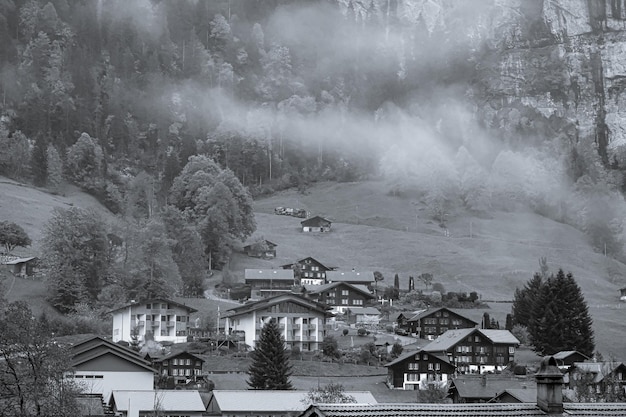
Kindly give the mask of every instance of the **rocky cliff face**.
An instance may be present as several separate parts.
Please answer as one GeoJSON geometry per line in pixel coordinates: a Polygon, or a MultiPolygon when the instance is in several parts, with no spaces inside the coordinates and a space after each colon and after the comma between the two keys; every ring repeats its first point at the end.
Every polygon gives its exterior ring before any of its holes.
{"type": "MultiPolygon", "coordinates": [[[[447,0],[338,0],[339,4],[357,19],[407,27],[425,29],[443,44],[466,48],[476,65],[476,71],[470,83],[478,115],[488,124],[520,138],[537,137],[560,138],[573,147],[582,146],[596,150],[606,165],[618,163],[620,167],[626,167],[626,106],[622,106],[626,98],[626,0],[489,0],[469,1],[447,0]]],[[[414,39],[412,32],[408,37],[414,39]]]]}

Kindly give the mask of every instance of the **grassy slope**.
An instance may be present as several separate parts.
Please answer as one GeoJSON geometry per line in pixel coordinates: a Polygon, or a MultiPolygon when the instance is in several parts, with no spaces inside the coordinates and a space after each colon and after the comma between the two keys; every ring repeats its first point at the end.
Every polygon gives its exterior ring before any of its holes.
{"type": "MultiPolygon", "coordinates": [[[[582,289],[593,316],[597,347],[605,356],[612,355],[621,358],[626,350],[626,341],[623,337],[626,327],[619,301],[619,288],[626,285],[626,266],[593,251],[582,233],[571,227],[531,213],[493,213],[491,218],[476,218],[463,213],[452,214],[447,222],[449,237],[444,236],[444,230],[431,220],[428,211],[418,202],[387,195],[384,184],[375,182],[353,184],[316,184],[306,196],[290,190],[256,202],[258,235],[277,243],[277,260],[266,261],[236,256],[230,267],[236,273],[247,267],[275,267],[310,255],[325,263],[345,269],[353,267],[384,272],[386,286],[392,284],[394,272],[400,274],[401,286],[407,288],[408,276],[429,272],[450,291],[478,291],[485,300],[511,300],[516,287],[523,285],[538,268],[538,259],[546,256],[553,271],[560,268],[573,273],[582,289]],[[328,234],[308,234],[299,232],[300,219],[272,214],[275,206],[301,207],[334,220],[333,232],[328,234]]],[[[491,315],[504,324],[504,316],[510,309],[509,303],[491,303],[491,315]]]]}

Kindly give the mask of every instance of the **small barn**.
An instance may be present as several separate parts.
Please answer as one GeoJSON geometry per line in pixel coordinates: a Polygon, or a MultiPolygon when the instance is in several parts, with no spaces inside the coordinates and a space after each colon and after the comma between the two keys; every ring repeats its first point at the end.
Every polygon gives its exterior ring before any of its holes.
{"type": "Polygon", "coordinates": [[[32,276],[37,270],[37,257],[25,257],[23,258],[18,258],[7,261],[5,264],[11,266],[13,274],[21,277],[32,276]]]}
{"type": "Polygon", "coordinates": [[[258,241],[254,242],[243,247],[243,249],[247,256],[251,257],[262,258],[268,259],[276,257],[276,250],[277,244],[265,239],[258,241]]]}
{"type": "Polygon", "coordinates": [[[331,226],[332,222],[329,220],[320,216],[316,216],[303,220],[301,223],[303,233],[304,232],[331,232],[331,226]]]}

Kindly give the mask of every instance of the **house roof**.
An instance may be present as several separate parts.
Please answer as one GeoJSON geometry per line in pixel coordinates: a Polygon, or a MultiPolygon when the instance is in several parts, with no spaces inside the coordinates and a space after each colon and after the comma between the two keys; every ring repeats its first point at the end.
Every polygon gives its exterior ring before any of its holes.
{"type": "Polygon", "coordinates": [[[166,412],[170,411],[189,412],[205,412],[204,404],[197,390],[113,390],[110,403],[115,403],[117,410],[127,412],[129,407],[134,410],[147,411],[151,411],[155,409],[155,404],[157,404],[160,411],[166,412]]]}
{"type": "Polygon", "coordinates": [[[94,416],[105,416],[105,413],[103,405],[103,400],[102,395],[98,394],[80,394],[74,398],[81,416],[87,417],[94,416]]]}
{"type": "Polygon", "coordinates": [[[244,249],[252,247],[260,244],[263,243],[267,244],[269,246],[274,247],[278,246],[277,244],[265,239],[263,239],[263,240],[251,242],[243,247],[244,249]]]}
{"type": "Polygon", "coordinates": [[[501,392],[506,389],[522,389],[525,387],[535,389],[537,384],[533,378],[523,378],[498,375],[483,374],[481,375],[461,375],[452,379],[452,383],[459,396],[463,398],[477,400],[489,400],[501,392]]]}
{"type": "Polygon", "coordinates": [[[536,403],[537,399],[537,388],[510,388],[503,391],[490,400],[490,402],[497,402],[506,394],[507,394],[519,401],[521,403],[536,403]]]}
{"type": "Polygon", "coordinates": [[[185,350],[181,351],[173,352],[163,356],[151,356],[154,362],[160,362],[174,358],[176,358],[181,355],[185,354],[194,358],[198,361],[205,362],[205,360],[185,350]]]}
{"type": "Polygon", "coordinates": [[[561,351],[551,355],[557,360],[563,360],[569,357],[570,356],[578,354],[587,359],[589,359],[587,356],[577,351],[561,351]]]}
{"type": "Polygon", "coordinates": [[[302,305],[327,316],[332,316],[332,313],[330,313],[331,307],[325,304],[317,302],[299,294],[291,293],[285,293],[274,296],[257,301],[248,303],[241,306],[235,307],[226,311],[224,317],[231,317],[249,313],[250,312],[262,309],[266,309],[269,307],[284,301],[290,301],[302,305]]]}
{"type": "MultiPolygon", "coordinates": [[[[548,415],[535,404],[521,403],[493,403],[471,404],[438,404],[416,403],[385,403],[383,404],[313,404],[299,417],[388,417],[392,416],[405,417],[464,417],[468,416],[477,417],[544,417],[548,415]]],[[[564,403],[565,415],[572,417],[594,416],[599,417],[616,417],[626,415],[626,403],[564,403]]]]}
{"type": "Polygon", "coordinates": [[[134,364],[144,368],[149,368],[152,372],[149,362],[144,359],[135,351],[103,338],[99,336],[95,336],[84,340],[71,346],[72,366],[77,366],[84,363],[107,354],[113,354],[134,364]]]}
{"type": "Polygon", "coordinates": [[[246,280],[283,280],[294,281],[294,273],[292,270],[282,269],[245,269],[244,276],[246,280]]]}
{"type": "Polygon", "coordinates": [[[379,315],[381,314],[379,310],[373,307],[350,307],[346,310],[349,310],[351,314],[360,315],[379,315]]]}
{"type": "Polygon", "coordinates": [[[324,292],[336,287],[341,286],[345,286],[353,289],[358,292],[362,293],[364,295],[369,298],[375,298],[375,296],[371,293],[367,287],[363,285],[353,284],[346,282],[333,282],[327,284],[317,285],[305,284],[304,286],[308,293],[312,294],[316,294],[324,292]]]}
{"type": "Polygon", "coordinates": [[[331,221],[323,217],[319,216],[315,216],[301,221],[301,225],[304,226],[314,226],[319,225],[324,222],[325,223],[332,223],[331,221]]]}
{"type": "Polygon", "coordinates": [[[598,383],[602,381],[604,377],[610,374],[620,367],[626,367],[622,362],[608,362],[574,362],[570,371],[574,370],[578,370],[584,372],[588,372],[594,374],[594,383],[598,383]]]}
{"type": "Polygon", "coordinates": [[[414,315],[408,318],[408,321],[416,321],[422,318],[430,316],[440,311],[446,311],[464,318],[469,321],[473,322],[476,326],[479,323],[463,314],[456,309],[452,309],[445,307],[439,307],[439,308],[423,310],[418,312],[414,315]]]}
{"type": "Polygon", "coordinates": [[[336,268],[334,267],[330,267],[323,264],[316,259],[312,257],[307,257],[290,264],[281,265],[281,268],[286,269],[286,268],[290,268],[295,264],[303,264],[307,263],[304,261],[310,260],[314,262],[325,269],[326,270],[332,270],[336,268]]]}
{"type": "Polygon", "coordinates": [[[10,260],[5,262],[6,265],[14,265],[31,261],[38,258],[34,257],[21,257],[23,258],[18,258],[10,260]]]}
{"type": "Polygon", "coordinates": [[[373,271],[326,271],[326,277],[327,281],[332,282],[375,282],[373,271]]]}
{"type": "Polygon", "coordinates": [[[384,365],[386,367],[392,366],[402,362],[416,355],[424,353],[441,361],[442,362],[452,365],[446,355],[436,355],[431,352],[427,352],[423,350],[419,350],[415,351],[412,351],[404,353],[394,360],[384,365]]]}
{"type": "Polygon", "coordinates": [[[188,313],[193,313],[198,311],[197,309],[175,301],[163,298],[156,298],[150,299],[142,300],[124,305],[113,310],[108,311],[108,313],[113,313],[120,310],[137,305],[139,305],[157,302],[162,302],[174,305],[181,308],[186,309],[188,313]]]}
{"type": "MultiPolygon", "coordinates": [[[[216,402],[222,414],[229,413],[236,413],[249,412],[260,413],[294,411],[304,411],[307,406],[306,400],[308,391],[263,390],[214,390],[212,399],[209,402],[216,402]]],[[[376,404],[377,402],[373,395],[368,391],[349,391],[343,393],[354,397],[357,402],[362,403],[376,404]]]]}
{"type": "Polygon", "coordinates": [[[477,332],[488,338],[493,344],[513,344],[517,345],[521,342],[507,330],[478,329],[474,328],[468,328],[464,329],[460,329],[448,330],[423,348],[427,351],[447,351],[472,333],[477,332]]]}
{"type": "Polygon", "coordinates": [[[146,371],[153,373],[157,371],[149,365],[142,357],[133,358],[123,354],[116,350],[106,347],[102,347],[102,348],[95,350],[91,353],[84,354],[79,357],[74,357],[71,361],[70,366],[74,368],[98,358],[109,355],[115,356],[116,357],[141,368],[146,371]]]}

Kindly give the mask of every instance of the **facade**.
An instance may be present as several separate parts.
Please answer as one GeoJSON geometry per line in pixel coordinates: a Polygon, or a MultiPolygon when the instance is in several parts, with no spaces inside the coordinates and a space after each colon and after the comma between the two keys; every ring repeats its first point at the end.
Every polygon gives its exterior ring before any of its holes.
{"type": "Polygon", "coordinates": [[[112,339],[114,343],[122,340],[130,342],[135,338],[139,342],[143,342],[147,339],[152,339],[159,342],[165,342],[182,343],[187,341],[189,322],[189,316],[198,310],[191,307],[166,299],[153,299],[140,302],[132,303],[112,311],[113,321],[112,339]]]}
{"type": "Polygon", "coordinates": [[[276,250],[277,244],[267,240],[263,240],[261,241],[252,243],[243,247],[243,249],[247,256],[267,259],[271,259],[276,257],[276,250]]]}
{"type": "Polygon", "coordinates": [[[256,299],[265,298],[277,295],[281,293],[291,292],[295,282],[293,271],[282,269],[245,269],[244,276],[246,284],[250,286],[251,290],[251,298],[256,299]]]}
{"type": "Polygon", "coordinates": [[[437,355],[422,350],[405,353],[393,361],[384,365],[388,368],[387,385],[391,388],[408,390],[427,389],[431,386],[442,388],[447,386],[448,382],[455,371],[455,366],[449,362],[447,356],[437,355]]]}
{"type": "Polygon", "coordinates": [[[326,279],[327,283],[340,282],[344,282],[357,285],[362,285],[369,286],[374,285],[375,281],[373,271],[357,271],[353,270],[351,271],[328,271],[326,274],[326,279]]]}
{"type": "Polygon", "coordinates": [[[426,310],[418,310],[413,312],[407,311],[400,312],[392,316],[392,320],[395,327],[405,330],[409,333],[409,319],[419,314],[426,310]]]}
{"type": "MultiPolygon", "coordinates": [[[[262,390],[213,390],[213,394],[207,406],[207,415],[212,416],[245,417],[253,416],[262,417],[292,417],[300,414],[309,406],[306,402],[308,391],[262,390]]],[[[359,403],[377,404],[376,400],[369,391],[348,391],[343,394],[351,396],[359,403]]]]}
{"type": "Polygon", "coordinates": [[[136,389],[151,390],[154,386],[154,378],[155,370],[151,367],[149,362],[140,357],[136,352],[99,337],[95,337],[84,341],[71,347],[71,366],[74,372],[72,376],[84,394],[100,394],[106,402],[114,389],[136,389]]]}
{"type": "Polygon", "coordinates": [[[319,216],[315,216],[302,221],[301,222],[302,232],[318,232],[322,233],[331,231],[331,226],[332,222],[329,220],[319,216]]]}
{"type": "Polygon", "coordinates": [[[443,354],[447,356],[450,363],[455,364],[459,373],[480,373],[502,371],[508,364],[514,360],[515,350],[520,343],[509,331],[505,330],[477,329],[467,329],[449,330],[427,345],[423,349],[428,352],[443,354]]]}
{"type": "Polygon", "coordinates": [[[276,321],[286,342],[287,348],[297,347],[304,351],[318,350],[326,334],[327,321],[332,315],[329,306],[319,303],[299,294],[287,293],[247,304],[228,310],[225,315],[226,321],[226,328],[230,334],[236,333],[244,335],[245,343],[253,349],[264,325],[271,320],[276,321]]]}
{"type": "Polygon", "coordinates": [[[420,312],[407,320],[408,331],[416,335],[420,338],[432,340],[449,330],[477,327],[478,323],[471,319],[464,316],[458,312],[445,307],[428,310],[420,312]]]}
{"type": "Polygon", "coordinates": [[[366,287],[342,282],[336,282],[322,285],[304,285],[307,294],[310,298],[322,303],[329,305],[333,308],[333,312],[344,313],[347,308],[356,307],[362,307],[368,302],[376,298],[366,287]]]}
{"type": "Polygon", "coordinates": [[[308,257],[291,264],[282,265],[281,268],[295,270],[300,276],[300,285],[320,285],[326,283],[326,272],[334,269],[333,267],[329,267],[311,257],[308,257]]]}
{"type": "Polygon", "coordinates": [[[116,416],[125,417],[168,416],[175,417],[201,417],[205,411],[205,407],[199,392],[194,390],[113,390],[109,404],[116,416]]]}
{"type": "Polygon", "coordinates": [[[182,351],[168,354],[170,355],[151,357],[146,354],[146,359],[150,361],[160,377],[163,378],[172,377],[175,384],[185,384],[190,381],[195,381],[201,377],[202,373],[202,366],[205,361],[201,358],[186,351],[182,351]]]}

